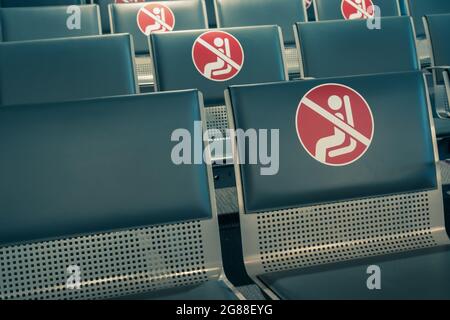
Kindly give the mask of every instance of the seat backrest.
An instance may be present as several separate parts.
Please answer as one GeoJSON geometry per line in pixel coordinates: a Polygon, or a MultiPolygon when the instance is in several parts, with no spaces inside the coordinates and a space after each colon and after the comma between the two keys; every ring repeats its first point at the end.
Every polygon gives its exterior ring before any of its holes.
{"type": "Polygon", "coordinates": [[[408,14],[413,18],[416,31],[418,37],[423,39],[426,35],[422,19],[425,15],[436,14],[450,13],[450,1],[434,0],[405,0],[408,14]]]}
{"type": "MultiPolygon", "coordinates": [[[[360,11],[353,7],[349,2],[355,4],[355,0],[314,0],[314,7],[316,19],[317,21],[330,20],[339,20],[343,19],[348,20],[359,19],[363,18],[364,19],[373,14],[369,6],[364,10],[360,11]]],[[[371,4],[378,6],[380,10],[381,17],[398,16],[401,14],[400,8],[398,0],[365,0],[367,4],[371,4]]]]}
{"type": "MultiPolygon", "coordinates": [[[[438,158],[431,113],[424,78],[420,71],[405,73],[322,79],[258,85],[236,86],[229,89],[229,112],[233,113],[231,128],[245,131],[278,130],[279,141],[268,141],[272,156],[278,151],[278,172],[273,175],[261,175],[262,170],[267,164],[245,164],[235,152],[235,162],[244,252],[249,273],[253,275],[415,249],[429,247],[449,242],[445,229],[440,178],[436,165],[438,158]],[[339,117],[336,112],[344,107],[339,117]]],[[[249,144],[239,140],[236,148],[236,135],[232,134],[235,150],[250,152],[249,144]]],[[[272,134],[259,135],[259,146],[263,145],[272,134]]]]}
{"type": "MultiPolygon", "coordinates": [[[[436,67],[443,66],[450,67],[450,43],[449,39],[450,21],[450,14],[446,14],[428,15],[424,17],[425,31],[426,29],[427,37],[431,45],[431,61],[432,67],[436,67]]],[[[442,70],[437,70],[433,71],[435,83],[440,85],[443,83],[442,70]]]]}
{"type": "Polygon", "coordinates": [[[365,74],[410,71],[420,69],[416,48],[414,31],[410,17],[388,17],[381,19],[381,30],[368,29],[364,20],[344,21],[326,21],[296,24],[301,65],[301,76],[308,77],[326,77],[365,74]]]}
{"type": "Polygon", "coordinates": [[[197,30],[152,34],[150,38],[155,75],[155,88],[159,91],[163,91],[194,88],[198,88],[203,94],[207,106],[224,104],[224,91],[229,85],[238,84],[282,81],[288,79],[284,63],[281,32],[278,26],[258,26],[254,27],[226,28],[208,31],[204,30],[197,30]],[[205,41],[212,44],[216,38],[226,38],[231,44],[231,62],[234,66],[228,65],[230,72],[222,77],[218,76],[216,80],[212,80],[204,75],[207,69],[215,63],[222,61],[211,51],[202,45],[205,41]]]}
{"type": "Polygon", "coordinates": [[[236,0],[215,0],[217,20],[218,27],[222,28],[248,26],[263,25],[277,25],[281,27],[283,34],[285,45],[295,45],[295,40],[292,27],[296,22],[304,22],[308,20],[303,1],[293,0],[248,0],[244,1],[236,0]]]}
{"type": "Polygon", "coordinates": [[[27,0],[0,0],[0,7],[22,7],[41,6],[70,5],[82,5],[88,3],[86,0],[31,0],[33,1],[27,0]]]}
{"type": "Polygon", "coordinates": [[[117,95],[138,93],[136,76],[134,70],[134,57],[130,35],[122,34],[120,35],[111,35],[27,41],[7,42],[0,44],[0,106],[20,104],[72,100],[117,95]]]}
{"type": "Polygon", "coordinates": [[[99,10],[97,5],[84,5],[78,7],[79,11],[75,12],[70,7],[64,6],[38,7],[4,8],[0,10],[0,23],[3,29],[3,41],[15,41],[34,40],[51,38],[70,37],[97,35],[101,34],[99,10]],[[70,17],[74,14],[79,14],[79,26],[71,25],[70,17]]]}
{"type": "MultiPolygon", "coordinates": [[[[145,19],[146,16],[141,9],[148,6],[153,6],[156,4],[151,2],[149,3],[123,4],[111,4],[109,7],[111,23],[111,33],[130,33],[133,37],[136,54],[148,54],[149,51],[147,35],[142,31],[138,24],[139,22],[138,15],[145,19]]],[[[173,30],[203,29],[208,27],[205,5],[203,0],[181,0],[177,1],[167,1],[157,2],[157,6],[164,6],[173,13],[174,21],[173,30]]]]}
{"type": "Polygon", "coordinates": [[[146,291],[200,283],[221,276],[221,259],[219,235],[213,191],[209,189],[208,182],[213,180],[211,168],[205,165],[177,165],[170,159],[174,142],[167,138],[177,129],[182,128],[194,136],[195,123],[201,120],[201,96],[196,90],[180,92],[127,96],[61,103],[7,107],[0,109],[0,148],[2,155],[0,162],[0,205],[2,209],[0,228],[0,299],[78,299],[107,298],[146,291]],[[79,290],[67,290],[66,284],[71,272],[69,268],[78,268],[81,274],[79,290]],[[26,276],[18,279],[10,269],[19,266],[26,276]]]}

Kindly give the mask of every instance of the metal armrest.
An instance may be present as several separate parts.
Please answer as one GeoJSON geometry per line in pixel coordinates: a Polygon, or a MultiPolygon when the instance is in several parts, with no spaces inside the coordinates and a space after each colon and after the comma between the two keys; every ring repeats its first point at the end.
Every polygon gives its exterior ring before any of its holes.
{"type": "MultiPolygon", "coordinates": [[[[450,110],[445,110],[447,109],[439,108],[436,104],[434,107],[437,116],[441,119],[450,119],[450,110]]],[[[434,66],[430,67],[424,68],[424,70],[430,73],[437,72],[441,71],[442,73],[449,72],[450,72],[450,66],[434,66]]],[[[448,75],[447,78],[444,74],[444,81],[446,88],[447,92],[450,93],[450,84],[449,86],[448,75]]],[[[435,92],[436,94],[436,82],[434,82],[435,92]]]]}

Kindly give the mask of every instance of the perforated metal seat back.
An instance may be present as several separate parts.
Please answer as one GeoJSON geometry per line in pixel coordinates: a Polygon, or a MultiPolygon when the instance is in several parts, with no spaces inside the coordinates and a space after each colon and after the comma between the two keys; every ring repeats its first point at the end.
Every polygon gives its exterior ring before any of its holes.
{"type": "MultiPolygon", "coordinates": [[[[130,33],[133,37],[135,48],[135,52],[138,54],[149,54],[148,39],[147,35],[142,32],[137,23],[137,16],[140,9],[149,3],[137,3],[135,4],[111,4],[109,8],[110,12],[112,33],[130,33]]],[[[171,10],[174,16],[174,22],[173,31],[180,30],[203,29],[208,28],[208,25],[204,2],[201,0],[180,0],[176,1],[163,1],[158,3],[167,7],[171,10]]]]}
{"type": "Polygon", "coordinates": [[[3,155],[0,160],[0,170],[2,177],[0,184],[0,299],[83,299],[117,297],[123,295],[195,284],[219,277],[221,261],[215,207],[208,186],[212,176],[206,165],[176,165],[171,159],[172,144],[170,137],[174,130],[182,128],[194,135],[194,123],[201,120],[200,112],[201,98],[197,91],[128,96],[52,104],[6,107],[0,109],[0,149],[3,155]],[[78,271],[79,287],[69,289],[66,284],[77,284],[70,278],[78,271]]]}
{"type": "MultiPolygon", "coordinates": [[[[279,171],[274,175],[261,175],[261,169],[268,165],[236,165],[244,251],[249,272],[254,275],[426,247],[448,242],[444,227],[442,197],[436,165],[436,148],[430,120],[431,116],[423,77],[420,72],[398,74],[327,79],[263,85],[236,86],[229,89],[235,129],[279,129],[279,171]],[[347,127],[334,118],[335,111],[328,104],[340,97],[352,114],[353,127],[347,127]],[[352,138],[355,145],[341,154],[336,153],[337,147],[352,146],[352,138]],[[325,142],[331,144],[325,158],[320,157],[325,142]],[[335,143],[340,131],[346,138],[342,143],[335,143]],[[364,143],[368,149],[361,154],[354,154],[364,143]],[[314,94],[319,90],[330,90],[328,94],[314,94]],[[412,138],[415,144],[403,143],[412,138]],[[403,130],[397,130],[400,122],[403,130]],[[370,114],[373,122],[366,119],[370,114]]],[[[350,119],[348,111],[341,110],[345,119],[350,119]]],[[[243,150],[248,154],[248,143],[243,150]]],[[[271,148],[271,154],[278,151],[271,148]]]]}
{"type": "MultiPolygon", "coordinates": [[[[357,5],[355,0],[314,0],[314,5],[316,20],[320,21],[329,20],[338,20],[347,19],[351,20],[356,19],[365,19],[372,14],[370,9],[366,7],[366,10],[358,10],[355,8],[353,13],[348,14],[344,14],[343,6],[347,3],[353,3],[353,7],[357,5]]],[[[372,0],[372,3],[380,8],[381,17],[398,16],[400,15],[400,8],[398,0],[372,0]]]]}
{"type": "Polygon", "coordinates": [[[131,40],[130,35],[111,35],[31,41],[9,42],[0,44],[0,106],[20,104],[72,100],[87,98],[137,93],[137,89],[131,40]]]}
{"type": "MultiPolygon", "coordinates": [[[[445,66],[450,67],[450,44],[448,38],[448,30],[450,30],[450,12],[449,14],[427,15],[424,20],[424,23],[426,23],[426,29],[429,36],[429,40],[431,44],[432,52],[432,66],[445,66]]],[[[436,84],[443,85],[442,70],[438,70],[434,72],[436,84]]]]}
{"type": "Polygon", "coordinates": [[[301,75],[308,77],[331,77],[338,76],[411,71],[420,69],[415,42],[415,38],[411,18],[407,17],[390,17],[381,19],[382,26],[380,30],[368,30],[365,20],[345,21],[327,21],[296,24],[298,39],[298,45],[302,62],[301,75]]]}
{"type": "MultiPolygon", "coordinates": [[[[154,67],[156,90],[161,91],[196,88],[202,92],[207,106],[224,105],[224,91],[229,85],[238,84],[282,81],[287,79],[284,63],[281,35],[280,29],[275,26],[260,26],[256,27],[226,28],[219,31],[229,34],[238,41],[242,50],[243,61],[238,73],[228,80],[215,81],[204,76],[203,70],[197,68],[193,59],[193,47],[199,37],[208,30],[183,31],[177,32],[152,34],[150,38],[154,67]]],[[[201,54],[197,57],[201,60],[203,56],[201,54]]],[[[220,32],[217,36],[221,36],[220,32]]]]}
{"type": "Polygon", "coordinates": [[[1,0],[0,3],[0,7],[21,7],[42,6],[46,6],[67,5],[78,5],[87,4],[86,0],[34,0],[32,1],[28,0],[1,0]]]}
{"type": "Polygon", "coordinates": [[[298,22],[303,22],[307,20],[303,1],[291,0],[248,0],[244,1],[234,0],[215,0],[218,26],[223,28],[260,25],[277,25],[281,27],[283,33],[283,37],[285,45],[294,45],[295,41],[292,29],[292,25],[298,22]]]}
{"type": "Polygon", "coordinates": [[[413,17],[416,31],[418,37],[422,38],[426,36],[424,27],[422,19],[425,15],[438,14],[450,13],[450,2],[446,1],[438,0],[405,0],[407,6],[407,10],[410,16],[413,17]]]}
{"type": "Polygon", "coordinates": [[[76,13],[65,6],[39,7],[17,8],[8,8],[0,9],[0,20],[3,30],[3,41],[18,41],[81,36],[100,35],[101,33],[98,6],[94,5],[84,5],[79,7],[80,20],[79,25],[73,24],[68,24],[70,15],[76,13]]]}

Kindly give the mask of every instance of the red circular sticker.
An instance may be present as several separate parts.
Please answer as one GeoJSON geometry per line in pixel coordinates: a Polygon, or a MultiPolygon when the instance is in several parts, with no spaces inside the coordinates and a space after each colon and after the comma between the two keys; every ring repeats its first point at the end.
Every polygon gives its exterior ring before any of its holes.
{"type": "Polygon", "coordinates": [[[296,120],[297,133],[302,145],[311,156],[321,163],[332,166],[343,166],[351,164],[363,156],[368,149],[372,141],[374,132],[374,122],[372,112],[367,102],[358,92],[347,86],[332,83],[320,85],[310,90],[301,100],[297,109],[296,120]]]}
{"type": "Polygon", "coordinates": [[[144,2],[147,0],[115,0],[115,3],[135,3],[144,2]]]}
{"type": "Polygon", "coordinates": [[[170,8],[165,5],[158,3],[150,3],[140,8],[137,14],[137,22],[138,26],[142,33],[148,36],[152,33],[157,32],[164,32],[173,31],[175,24],[175,18],[174,14],[170,8]]]}
{"type": "Polygon", "coordinates": [[[308,8],[309,10],[310,5],[311,7],[312,1],[313,0],[304,0],[304,2],[307,10],[308,8]]]}
{"type": "Polygon", "coordinates": [[[343,17],[347,20],[364,19],[373,18],[374,14],[374,5],[372,0],[342,0],[341,6],[341,10],[343,17]]]}
{"type": "Polygon", "coordinates": [[[192,57],[194,65],[201,74],[208,79],[214,81],[226,81],[232,79],[239,73],[243,66],[244,60],[244,52],[240,43],[235,37],[228,33],[223,31],[208,31],[199,36],[194,42],[192,50],[192,57]]]}

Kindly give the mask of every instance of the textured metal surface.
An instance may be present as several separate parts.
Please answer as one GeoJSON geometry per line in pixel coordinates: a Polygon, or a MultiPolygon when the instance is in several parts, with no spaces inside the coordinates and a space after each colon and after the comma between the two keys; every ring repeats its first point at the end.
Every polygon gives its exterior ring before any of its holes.
{"type": "Polygon", "coordinates": [[[440,170],[440,171],[442,179],[442,184],[445,185],[450,185],[450,163],[446,161],[440,161],[438,167],[440,170]]]}
{"type": "Polygon", "coordinates": [[[153,82],[154,77],[153,76],[153,69],[150,57],[148,56],[138,56],[135,58],[136,64],[136,71],[138,78],[139,84],[147,84],[153,82]]]}
{"type": "Polygon", "coordinates": [[[227,110],[225,106],[213,106],[205,108],[205,112],[207,124],[207,128],[210,133],[210,139],[213,140],[217,139],[219,137],[225,138],[229,138],[226,130],[228,127],[228,121],[227,110]]]}
{"type": "Polygon", "coordinates": [[[245,245],[244,252],[248,273],[254,275],[299,268],[410,250],[431,247],[449,242],[444,227],[442,201],[442,196],[436,191],[406,194],[335,203],[294,209],[255,214],[241,214],[243,239],[245,245]]]}
{"type": "Polygon", "coordinates": [[[208,132],[208,138],[210,142],[211,154],[212,160],[216,163],[223,163],[231,161],[232,155],[231,144],[228,130],[228,119],[227,110],[226,106],[211,106],[205,108],[205,112],[206,124],[208,132]]]}
{"type": "Polygon", "coordinates": [[[201,283],[209,279],[219,279],[221,269],[218,236],[215,232],[214,220],[206,220],[156,226],[134,230],[100,234],[0,248],[0,299],[92,299],[109,298],[149,291],[201,283]],[[80,268],[80,289],[69,289],[66,285],[70,276],[69,267],[80,268]]]}
{"type": "Polygon", "coordinates": [[[296,47],[286,47],[284,51],[286,65],[289,74],[299,74],[300,72],[300,68],[299,55],[296,47]]]}

